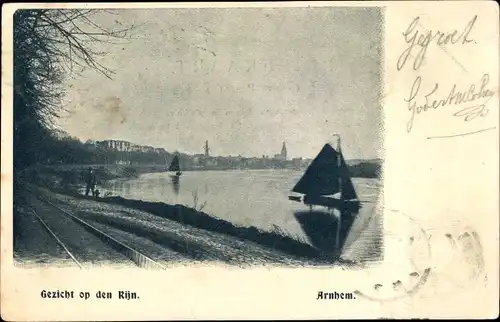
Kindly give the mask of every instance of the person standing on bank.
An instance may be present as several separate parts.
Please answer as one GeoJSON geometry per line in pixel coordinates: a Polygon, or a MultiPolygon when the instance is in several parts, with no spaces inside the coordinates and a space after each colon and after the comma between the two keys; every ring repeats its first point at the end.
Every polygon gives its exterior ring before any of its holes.
{"type": "Polygon", "coordinates": [[[95,192],[96,180],[97,182],[95,173],[91,167],[89,167],[86,177],[86,189],[85,196],[88,196],[89,192],[92,191],[92,196],[95,196],[95,192]]]}

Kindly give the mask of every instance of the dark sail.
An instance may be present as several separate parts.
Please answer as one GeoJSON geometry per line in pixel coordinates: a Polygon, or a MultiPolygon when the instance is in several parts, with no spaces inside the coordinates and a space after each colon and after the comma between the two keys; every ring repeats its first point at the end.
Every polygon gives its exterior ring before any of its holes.
{"type": "Polygon", "coordinates": [[[180,171],[180,167],[179,160],[178,156],[174,156],[174,158],[171,163],[168,170],[170,171],[174,171],[176,172],[180,171]]]}
{"type": "Polygon", "coordinates": [[[347,165],[342,154],[337,152],[330,144],[326,144],[307,169],[302,177],[291,191],[311,196],[319,196],[336,194],[342,190],[342,199],[357,199],[357,195],[350,176],[347,165]],[[343,186],[340,190],[339,182],[340,178],[343,186]],[[340,168],[338,165],[338,158],[340,158],[340,168]]]}
{"type": "Polygon", "coordinates": [[[342,185],[342,199],[350,200],[351,199],[357,199],[358,197],[352,182],[347,165],[342,154],[340,154],[341,159],[341,163],[342,185]]]}
{"type": "Polygon", "coordinates": [[[298,182],[292,190],[293,192],[317,196],[334,194],[339,192],[339,169],[337,165],[339,155],[330,144],[325,144],[321,151],[311,163],[300,180],[298,182]]]}

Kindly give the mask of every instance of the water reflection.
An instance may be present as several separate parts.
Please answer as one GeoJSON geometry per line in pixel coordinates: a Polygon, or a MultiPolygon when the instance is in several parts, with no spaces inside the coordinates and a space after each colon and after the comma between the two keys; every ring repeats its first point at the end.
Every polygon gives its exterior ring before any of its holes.
{"type": "Polygon", "coordinates": [[[175,176],[171,176],[173,191],[177,201],[180,193],[180,177],[176,175],[175,176]]]}
{"type": "Polygon", "coordinates": [[[336,244],[339,215],[341,219],[340,236],[338,236],[339,246],[338,244],[339,250],[343,248],[353,222],[359,213],[358,211],[347,210],[343,209],[342,211],[335,209],[335,211],[321,207],[317,207],[322,209],[317,210],[303,211],[295,212],[295,217],[300,224],[304,232],[308,237],[312,245],[324,252],[329,253],[334,253],[337,249],[335,248],[336,244]]]}
{"type": "MultiPolygon", "coordinates": [[[[270,232],[274,231],[276,226],[285,234],[301,240],[309,240],[314,226],[322,223],[328,226],[332,231],[322,236],[313,236],[315,243],[323,249],[328,249],[327,240],[335,240],[335,219],[321,220],[324,218],[314,218],[304,215],[299,219],[295,216],[297,212],[309,212],[309,206],[296,202],[292,202],[288,199],[290,188],[299,180],[303,173],[298,171],[255,170],[257,171],[195,171],[183,173],[180,177],[172,176],[172,173],[157,173],[144,175],[136,179],[111,181],[103,187],[114,195],[130,199],[183,205],[200,210],[210,215],[230,222],[237,226],[247,227],[254,226],[262,230],[270,232]],[[182,189],[180,189],[180,179],[182,179],[182,189]]],[[[354,178],[354,183],[360,199],[376,202],[378,194],[378,180],[354,178]]],[[[371,214],[373,213],[372,204],[365,204],[356,217],[361,219],[355,226],[364,229],[365,225],[372,226],[371,214]]],[[[350,247],[357,234],[354,228],[345,242],[345,247],[350,247]]],[[[348,227],[342,225],[344,229],[348,227]]],[[[319,209],[315,207],[314,211],[319,209]]]]}

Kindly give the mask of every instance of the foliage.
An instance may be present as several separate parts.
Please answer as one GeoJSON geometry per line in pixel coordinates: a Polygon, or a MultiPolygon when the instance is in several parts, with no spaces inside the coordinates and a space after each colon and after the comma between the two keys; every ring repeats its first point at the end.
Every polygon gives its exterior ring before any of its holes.
{"type": "Polygon", "coordinates": [[[381,171],[382,171],[380,163],[376,163],[372,161],[373,162],[363,162],[353,165],[349,166],[349,172],[353,177],[372,178],[379,178],[381,175],[381,171]]]}
{"type": "Polygon", "coordinates": [[[102,27],[94,21],[99,14],[113,14],[105,10],[60,9],[30,9],[15,11],[14,18],[13,39],[14,65],[14,173],[18,179],[28,167],[41,163],[53,162],[53,160],[74,161],[75,153],[82,151],[76,139],[63,135],[56,129],[55,120],[63,109],[61,101],[65,93],[63,83],[67,76],[76,75],[89,68],[110,78],[113,72],[100,64],[98,58],[104,54],[94,49],[98,45],[126,39],[130,29],[113,30],[102,27]]]}

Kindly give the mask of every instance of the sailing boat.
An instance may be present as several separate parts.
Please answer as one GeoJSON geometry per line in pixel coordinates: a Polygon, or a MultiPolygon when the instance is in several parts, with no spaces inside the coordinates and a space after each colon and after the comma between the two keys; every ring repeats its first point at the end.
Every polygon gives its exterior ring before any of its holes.
{"type": "Polygon", "coordinates": [[[178,156],[174,156],[174,157],[168,169],[168,171],[170,171],[175,172],[175,176],[178,177],[180,177],[182,173],[180,170],[180,165],[178,156]]]}
{"type": "Polygon", "coordinates": [[[322,149],[306,170],[304,174],[291,191],[304,195],[303,197],[293,196],[289,196],[289,200],[301,202],[311,207],[314,205],[322,206],[330,208],[354,210],[359,209],[360,203],[349,173],[340,145],[340,137],[338,137],[338,142],[337,149],[334,149],[331,143],[326,143],[322,149]]]}
{"type": "Polygon", "coordinates": [[[332,144],[327,143],[306,170],[304,174],[291,191],[296,193],[303,194],[303,198],[296,196],[289,196],[290,200],[301,202],[309,206],[311,211],[314,205],[326,207],[329,212],[332,208],[338,217],[336,228],[335,241],[335,256],[339,257],[341,252],[340,239],[342,221],[341,217],[345,214],[357,212],[360,208],[360,202],[354,187],[344,158],[340,146],[340,136],[337,135],[338,139],[337,149],[333,148],[332,144]]]}

